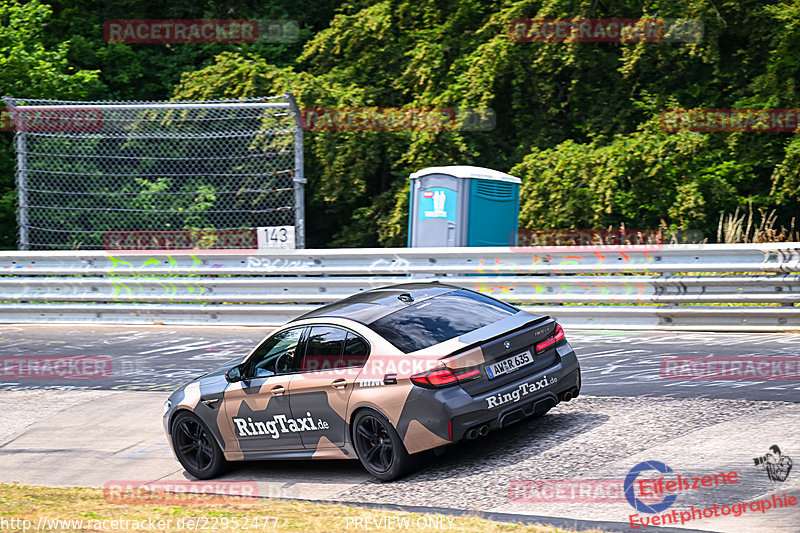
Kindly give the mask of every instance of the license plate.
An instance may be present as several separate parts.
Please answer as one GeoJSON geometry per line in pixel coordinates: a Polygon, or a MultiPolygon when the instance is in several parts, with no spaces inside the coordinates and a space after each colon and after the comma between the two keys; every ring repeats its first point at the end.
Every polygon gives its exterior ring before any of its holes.
{"type": "Polygon", "coordinates": [[[534,359],[530,351],[526,351],[508,358],[500,362],[485,366],[487,376],[492,379],[501,375],[508,374],[516,371],[523,367],[533,363],[534,359]]]}

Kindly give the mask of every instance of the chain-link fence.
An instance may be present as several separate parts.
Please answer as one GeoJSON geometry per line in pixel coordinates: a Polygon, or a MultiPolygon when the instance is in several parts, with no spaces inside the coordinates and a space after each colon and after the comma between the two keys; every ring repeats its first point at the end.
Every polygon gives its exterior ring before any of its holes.
{"type": "Polygon", "coordinates": [[[257,246],[257,228],[279,228],[295,247],[304,247],[302,130],[299,126],[299,112],[291,94],[279,97],[193,102],[74,102],[3,97],[14,126],[17,158],[19,249],[113,249],[248,248],[257,246]]]}

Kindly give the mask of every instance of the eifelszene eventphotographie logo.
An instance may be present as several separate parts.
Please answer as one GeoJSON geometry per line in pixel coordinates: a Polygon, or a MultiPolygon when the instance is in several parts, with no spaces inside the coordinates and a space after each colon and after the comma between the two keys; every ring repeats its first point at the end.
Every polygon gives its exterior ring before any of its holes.
{"type": "Polygon", "coordinates": [[[777,481],[781,482],[785,481],[788,477],[792,467],[792,459],[782,453],[778,445],[772,445],[769,449],[768,453],[762,456],[754,458],[754,463],[756,467],[761,467],[766,471],[768,476],[771,481],[777,481]]]}
{"type": "Polygon", "coordinates": [[[634,485],[640,473],[651,470],[655,470],[663,474],[671,473],[672,469],[662,462],[654,461],[646,461],[638,464],[633,467],[626,476],[623,485],[623,492],[629,504],[638,511],[653,514],[658,513],[668,508],[673,504],[677,497],[675,494],[667,494],[660,502],[654,503],[646,503],[637,497],[634,489],[634,485]]]}

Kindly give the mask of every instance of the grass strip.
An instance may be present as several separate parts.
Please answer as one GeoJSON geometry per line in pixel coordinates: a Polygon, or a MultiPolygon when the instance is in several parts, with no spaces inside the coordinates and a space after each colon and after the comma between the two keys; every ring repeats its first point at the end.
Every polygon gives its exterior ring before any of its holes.
{"type": "MultiPolygon", "coordinates": [[[[410,513],[353,506],[268,499],[221,498],[211,495],[148,493],[136,492],[121,498],[119,493],[111,496],[100,488],[35,486],[16,484],[0,484],[0,530],[7,531],[110,531],[149,532],[220,531],[333,532],[396,530],[417,531],[445,530],[469,533],[498,532],[533,533],[568,533],[572,531],[547,526],[500,523],[477,517],[410,513]]],[[[601,533],[599,529],[584,533],[601,533]]]]}

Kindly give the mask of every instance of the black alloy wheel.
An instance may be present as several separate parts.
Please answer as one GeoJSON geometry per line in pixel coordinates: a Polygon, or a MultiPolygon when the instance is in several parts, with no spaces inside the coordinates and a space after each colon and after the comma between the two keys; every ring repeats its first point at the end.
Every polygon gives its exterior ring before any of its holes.
{"type": "Polygon", "coordinates": [[[197,416],[187,412],[178,414],[173,422],[172,429],[173,447],[180,462],[187,472],[199,479],[209,479],[219,474],[226,463],[222,452],[210,432],[197,416]]]}
{"type": "Polygon", "coordinates": [[[354,445],[358,456],[366,470],[379,479],[385,481],[390,481],[399,478],[408,471],[412,463],[411,458],[396,431],[382,415],[371,411],[360,411],[354,419],[354,445]]]}

